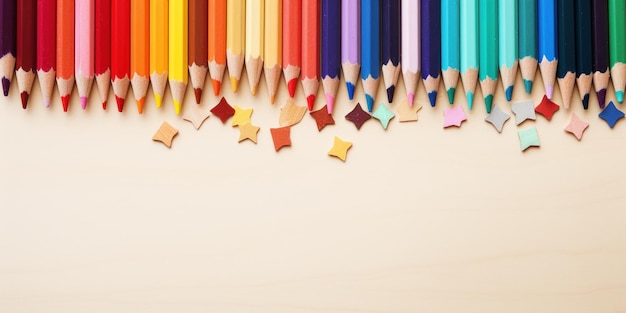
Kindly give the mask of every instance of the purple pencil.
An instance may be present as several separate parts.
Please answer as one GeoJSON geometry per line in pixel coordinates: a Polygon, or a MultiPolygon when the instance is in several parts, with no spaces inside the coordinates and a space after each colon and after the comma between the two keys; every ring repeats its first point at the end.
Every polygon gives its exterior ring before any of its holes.
{"type": "Polygon", "coordinates": [[[433,108],[436,104],[437,92],[439,87],[441,64],[441,31],[440,27],[441,13],[441,5],[440,0],[421,0],[421,45],[422,49],[421,54],[422,58],[421,61],[422,77],[430,103],[433,108]]]}
{"type": "Polygon", "coordinates": [[[14,74],[16,58],[16,31],[17,23],[16,0],[0,0],[0,72],[4,96],[8,96],[11,82],[14,74]]]}
{"type": "Polygon", "coordinates": [[[342,67],[348,93],[349,99],[353,101],[354,95],[354,91],[359,78],[360,66],[361,61],[360,56],[360,0],[342,0],[341,17],[341,45],[342,67]]]}
{"type": "Polygon", "coordinates": [[[341,62],[340,58],[341,40],[340,34],[336,31],[341,27],[341,2],[334,0],[322,0],[322,7],[321,58],[321,69],[322,83],[325,93],[328,113],[332,114],[334,106],[335,98],[340,82],[340,76],[341,62]]]}

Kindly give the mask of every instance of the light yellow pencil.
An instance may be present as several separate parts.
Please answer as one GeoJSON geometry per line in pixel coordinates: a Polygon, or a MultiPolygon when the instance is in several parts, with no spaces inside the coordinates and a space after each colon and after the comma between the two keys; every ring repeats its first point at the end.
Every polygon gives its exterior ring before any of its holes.
{"type": "Polygon", "coordinates": [[[188,0],[169,0],[169,66],[168,77],[176,114],[180,114],[188,81],[188,0]]]}
{"type": "Polygon", "coordinates": [[[157,108],[161,106],[164,93],[167,84],[168,72],[168,0],[151,0],[150,5],[150,79],[154,95],[157,108]]]}
{"type": "Polygon", "coordinates": [[[275,101],[275,97],[282,71],[282,0],[266,0],[265,7],[265,26],[264,67],[265,78],[270,98],[272,105],[275,101]]]}
{"type": "Polygon", "coordinates": [[[263,67],[264,59],[264,20],[265,0],[248,0],[246,4],[246,10],[245,53],[245,60],[248,79],[252,95],[256,94],[258,84],[263,67]]]}
{"type": "Polygon", "coordinates": [[[226,51],[227,63],[231,84],[232,91],[237,92],[240,79],[244,63],[245,37],[246,12],[245,11],[245,0],[227,0],[227,43],[226,51]]]}

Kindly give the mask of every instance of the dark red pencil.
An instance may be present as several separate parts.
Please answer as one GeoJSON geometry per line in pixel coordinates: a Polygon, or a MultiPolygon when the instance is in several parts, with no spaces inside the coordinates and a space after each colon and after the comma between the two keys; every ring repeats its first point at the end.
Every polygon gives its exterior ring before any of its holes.
{"type": "Polygon", "coordinates": [[[37,72],[43,100],[46,107],[50,106],[51,97],[54,87],[56,75],[56,0],[38,0],[37,17],[37,72]]]}
{"type": "Polygon", "coordinates": [[[95,19],[94,36],[95,40],[94,45],[94,66],[96,82],[102,103],[103,109],[106,109],[107,102],[111,80],[111,0],[95,0],[95,19]]]}
{"type": "Polygon", "coordinates": [[[37,38],[36,31],[36,23],[33,22],[37,20],[37,0],[19,0],[17,8],[17,37],[16,76],[23,108],[26,109],[33,83],[34,83],[36,66],[36,43],[37,38]]]}

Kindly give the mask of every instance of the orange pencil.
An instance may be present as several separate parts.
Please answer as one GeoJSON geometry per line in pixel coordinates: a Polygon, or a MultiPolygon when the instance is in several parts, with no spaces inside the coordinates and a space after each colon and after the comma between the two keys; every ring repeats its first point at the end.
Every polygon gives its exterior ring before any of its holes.
{"type": "Polygon", "coordinates": [[[319,0],[303,0],[302,13],[302,83],[305,96],[307,100],[309,110],[313,110],[315,100],[319,87],[319,72],[320,68],[319,59],[319,40],[320,20],[319,15],[320,5],[319,0]]]}
{"type": "Polygon", "coordinates": [[[223,76],[226,66],[226,0],[209,0],[208,13],[208,62],[209,72],[212,79],[212,84],[215,97],[220,93],[223,76]]]}
{"type": "Polygon", "coordinates": [[[142,115],[145,100],[149,84],[150,60],[149,44],[150,34],[150,23],[149,19],[150,9],[150,5],[149,0],[131,0],[131,56],[130,63],[131,83],[133,91],[137,104],[138,113],[142,115]]]}
{"type": "Polygon", "coordinates": [[[297,80],[300,75],[301,66],[302,26],[302,0],[283,0],[283,69],[283,71],[285,80],[287,84],[290,97],[294,97],[297,84],[297,80]]]}
{"type": "Polygon", "coordinates": [[[57,69],[56,73],[57,83],[63,106],[63,110],[67,112],[69,104],[69,100],[73,89],[75,80],[74,71],[75,67],[74,58],[74,41],[75,37],[74,30],[74,0],[57,0],[57,42],[56,65],[57,69]]]}

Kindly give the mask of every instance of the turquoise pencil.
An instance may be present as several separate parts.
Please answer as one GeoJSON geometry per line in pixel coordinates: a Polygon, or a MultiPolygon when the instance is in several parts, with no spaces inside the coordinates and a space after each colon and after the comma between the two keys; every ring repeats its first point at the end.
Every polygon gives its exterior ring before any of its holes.
{"type": "Polygon", "coordinates": [[[460,31],[459,26],[459,0],[441,0],[441,60],[441,66],[443,82],[448,96],[449,103],[453,105],[456,88],[458,83],[460,63],[459,48],[460,43],[459,40],[460,31]]]}
{"type": "Polygon", "coordinates": [[[480,64],[479,75],[481,87],[487,113],[491,112],[494,95],[497,87],[498,75],[498,16],[493,14],[494,10],[497,12],[498,0],[482,0],[479,2],[480,46],[480,64]]]}
{"type": "Polygon", "coordinates": [[[478,0],[460,0],[460,59],[461,79],[466,95],[468,107],[471,111],[473,107],[474,92],[477,84],[479,69],[479,43],[478,0]]]}
{"type": "Polygon", "coordinates": [[[518,43],[519,65],[526,93],[531,94],[533,83],[535,77],[538,64],[537,55],[537,0],[519,0],[518,7],[518,16],[519,20],[518,31],[518,43]]]}
{"type": "Polygon", "coordinates": [[[498,6],[499,30],[499,52],[500,74],[504,89],[507,101],[511,101],[515,79],[517,74],[518,60],[518,7],[517,0],[499,0],[498,6]]]}

